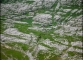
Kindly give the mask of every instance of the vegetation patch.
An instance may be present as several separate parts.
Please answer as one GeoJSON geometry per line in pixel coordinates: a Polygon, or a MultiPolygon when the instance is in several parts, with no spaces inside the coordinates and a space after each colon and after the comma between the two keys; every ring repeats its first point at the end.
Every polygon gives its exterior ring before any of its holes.
{"type": "Polygon", "coordinates": [[[7,60],[9,56],[9,58],[11,58],[15,60],[15,57],[17,60],[29,60],[29,58],[28,58],[29,57],[24,54],[25,53],[19,52],[20,51],[12,50],[12,49],[7,49],[7,48],[5,48],[5,47],[1,46],[1,57],[3,60],[7,60]],[[2,52],[4,52],[4,54],[2,52]],[[4,54],[6,54],[4,55],[4,54]],[[5,56],[5,55],[7,55],[5,56]],[[7,56],[7,57],[6,57],[7,56]]]}
{"type": "Polygon", "coordinates": [[[39,60],[63,60],[58,56],[53,53],[45,52],[42,51],[42,50],[40,51],[39,52],[37,58],[39,60]]]}
{"type": "MultiPolygon", "coordinates": [[[[4,26],[6,25],[4,23],[5,19],[1,19],[0,22],[0,34],[2,34],[6,28],[4,26]]],[[[5,16],[1,17],[4,18],[4,17],[5,16]]]]}
{"type": "Polygon", "coordinates": [[[19,42],[20,43],[14,42],[10,42],[12,43],[5,43],[8,45],[12,47],[16,45],[19,47],[21,47],[24,51],[28,50],[28,45],[26,44],[21,43],[19,42]]]}
{"type": "Polygon", "coordinates": [[[30,23],[28,24],[32,24],[32,20],[33,22],[32,18],[27,18],[29,19],[23,19],[19,21],[30,23]]]}
{"type": "Polygon", "coordinates": [[[80,56],[83,54],[78,52],[72,51],[68,51],[68,55],[71,56],[76,56],[74,55],[80,56]]]}

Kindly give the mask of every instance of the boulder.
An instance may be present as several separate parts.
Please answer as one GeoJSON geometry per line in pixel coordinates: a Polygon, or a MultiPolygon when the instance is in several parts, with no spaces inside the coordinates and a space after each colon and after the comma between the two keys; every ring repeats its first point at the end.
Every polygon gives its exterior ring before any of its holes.
{"type": "Polygon", "coordinates": [[[58,20],[62,17],[59,15],[55,15],[54,18],[56,20],[58,20]]]}
{"type": "Polygon", "coordinates": [[[49,14],[40,14],[36,15],[33,19],[34,20],[33,23],[34,21],[37,22],[44,24],[45,23],[49,24],[53,21],[50,19],[53,17],[49,14]]]}

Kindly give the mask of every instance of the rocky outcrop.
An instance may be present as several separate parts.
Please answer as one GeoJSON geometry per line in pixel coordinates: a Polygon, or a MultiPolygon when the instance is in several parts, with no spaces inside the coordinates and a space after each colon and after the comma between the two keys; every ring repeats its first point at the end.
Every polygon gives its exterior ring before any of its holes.
{"type": "Polygon", "coordinates": [[[48,24],[52,23],[52,19],[51,21],[52,16],[49,14],[40,14],[36,15],[33,19],[34,21],[32,22],[38,22],[42,24],[48,24]]]}

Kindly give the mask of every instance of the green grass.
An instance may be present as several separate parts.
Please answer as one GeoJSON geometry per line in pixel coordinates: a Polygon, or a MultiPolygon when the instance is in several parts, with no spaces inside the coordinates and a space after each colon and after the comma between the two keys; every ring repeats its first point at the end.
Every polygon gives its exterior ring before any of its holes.
{"type": "Polygon", "coordinates": [[[42,8],[44,9],[38,9],[34,12],[37,13],[45,13],[46,9],[42,8]]]}
{"type": "Polygon", "coordinates": [[[32,18],[28,18],[30,19],[23,19],[19,21],[30,23],[28,24],[32,24],[32,20],[33,22],[32,18]]]}
{"type": "Polygon", "coordinates": [[[23,15],[29,16],[29,12],[27,12],[23,15]]]}
{"type": "Polygon", "coordinates": [[[28,50],[28,47],[30,47],[26,44],[21,43],[19,42],[20,43],[14,42],[10,42],[12,43],[5,43],[8,45],[12,47],[16,45],[20,46],[24,51],[28,50]]]}
{"type": "Polygon", "coordinates": [[[19,31],[27,34],[31,33],[31,32],[38,36],[41,35],[41,37],[45,39],[49,38],[49,39],[53,40],[52,36],[49,34],[52,32],[47,32],[49,33],[45,32],[39,31],[29,29],[27,28],[31,26],[32,25],[24,24],[17,24],[16,22],[15,27],[16,29],[17,27],[19,31]]]}
{"type": "Polygon", "coordinates": [[[83,54],[78,52],[72,51],[68,51],[68,55],[71,56],[76,56],[74,55],[80,56],[83,54]]]}
{"type": "Polygon", "coordinates": [[[27,33],[28,26],[29,27],[32,25],[25,24],[21,24],[15,23],[14,26],[15,28],[19,28],[17,29],[21,32],[27,33]]]}
{"type": "Polygon", "coordinates": [[[76,11],[74,14],[73,12],[71,16],[74,18],[79,16],[83,14],[81,13],[77,13],[76,15],[76,11]]]}
{"type": "Polygon", "coordinates": [[[37,58],[39,60],[62,60],[60,57],[52,53],[45,53],[41,51],[39,51],[37,58]],[[48,57],[49,55],[49,58],[46,59],[46,57],[48,57]]]}
{"type": "MultiPolygon", "coordinates": [[[[68,47],[69,46],[71,46],[70,43],[73,42],[78,41],[82,41],[82,36],[75,36],[77,35],[69,36],[65,35],[61,36],[58,34],[54,33],[55,38],[58,39],[62,39],[62,40],[66,39],[69,43],[68,47]]],[[[60,44],[64,45],[64,44],[58,41],[54,41],[60,44]]],[[[80,48],[79,46],[78,48],[80,48]]]]}
{"type": "Polygon", "coordinates": [[[51,8],[55,8],[57,5],[57,3],[54,3],[51,8]]]}
{"type": "Polygon", "coordinates": [[[74,36],[64,36],[64,38],[68,40],[68,42],[80,41],[82,41],[82,36],[78,36],[72,35],[74,36]]]}
{"type": "Polygon", "coordinates": [[[4,16],[0,16],[1,19],[4,19],[6,17],[4,16]]]}
{"type": "Polygon", "coordinates": [[[71,11],[69,12],[68,12],[64,15],[60,16],[63,17],[65,17],[58,22],[62,23],[64,20],[66,24],[67,21],[68,23],[68,19],[65,18],[67,18],[71,15],[71,11]]]}
{"type": "Polygon", "coordinates": [[[4,29],[5,24],[3,24],[5,21],[4,16],[0,17],[2,18],[0,21],[0,34],[2,34],[4,32],[5,28],[4,29]]]}
{"type": "Polygon", "coordinates": [[[31,32],[37,35],[41,34],[40,33],[39,31],[35,31],[35,30],[28,29],[28,25],[22,26],[24,25],[21,26],[20,24],[19,27],[17,26],[14,27],[18,28],[19,31],[27,34],[31,33],[31,32]]]}
{"type": "Polygon", "coordinates": [[[83,49],[83,47],[75,46],[73,46],[74,48],[83,49]]]}
{"type": "Polygon", "coordinates": [[[1,54],[1,58],[0,59],[7,59],[7,57],[2,53],[0,53],[1,54]]]}
{"type": "Polygon", "coordinates": [[[4,34],[3,33],[5,29],[4,27],[5,25],[4,24],[0,24],[1,25],[0,28],[0,34],[4,34]]]}
{"type": "Polygon", "coordinates": [[[76,5],[69,5],[69,8],[67,5],[62,7],[65,9],[82,9],[82,6],[76,5]]]}
{"type": "Polygon", "coordinates": [[[38,31],[34,30],[28,29],[29,25],[25,24],[26,25],[22,24],[15,24],[15,27],[18,28],[19,31],[25,33],[30,34],[28,33],[32,33],[31,32],[38,36],[41,36],[40,40],[42,38],[47,39],[47,38],[51,40],[52,41],[54,41],[53,37],[49,34],[52,34],[53,33],[56,38],[63,38],[68,40],[68,42],[72,43],[70,42],[75,41],[77,40],[73,37],[76,37],[77,39],[77,37],[81,40],[82,37],[80,36],[65,36],[67,35],[63,36],[59,36],[59,34],[54,34],[53,31],[54,30],[52,30],[45,32],[38,31]]]}
{"type": "Polygon", "coordinates": [[[26,1],[26,3],[31,4],[36,1],[26,1]]]}
{"type": "MultiPolygon", "coordinates": [[[[47,32],[44,32],[33,30],[27,28],[31,26],[27,24],[15,24],[15,28],[18,28],[19,31],[25,33],[30,34],[28,33],[32,33],[31,32],[38,36],[41,36],[41,38],[47,39],[47,38],[51,40],[52,41],[54,41],[53,37],[49,34],[52,34],[54,32],[52,31],[51,30],[47,32]]],[[[70,42],[75,41],[75,38],[72,38],[76,36],[66,36],[62,37],[57,34],[55,34],[55,37],[58,38],[64,38],[68,40],[70,42]]],[[[81,39],[80,36],[79,38],[81,39]]]]}
{"type": "Polygon", "coordinates": [[[15,50],[4,48],[6,47],[1,46],[1,52],[2,52],[6,53],[4,54],[8,56],[7,57],[5,56],[1,53],[1,59],[6,60],[7,60],[8,57],[11,57],[12,54],[13,59],[16,58],[18,60],[29,60],[28,56],[26,56],[24,57],[25,54],[15,50]]]}

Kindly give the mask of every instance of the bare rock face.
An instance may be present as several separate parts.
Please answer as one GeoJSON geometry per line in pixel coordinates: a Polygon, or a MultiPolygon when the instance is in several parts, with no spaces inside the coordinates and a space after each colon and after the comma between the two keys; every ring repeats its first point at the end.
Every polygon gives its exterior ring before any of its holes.
{"type": "Polygon", "coordinates": [[[55,15],[54,18],[56,20],[58,20],[62,17],[59,15],[55,15]]]}
{"type": "MultiPolygon", "coordinates": [[[[82,16],[81,14],[82,10],[80,6],[79,6],[81,1],[79,0],[46,0],[21,0],[23,2],[19,2],[20,0],[16,0],[16,2],[14,3],[15,0],[8,0],[8,2],[8,3],[3,4],[2,2],[1,7],[1,12],[2,24],[1,31],[2,29],[1,38],[1,44],[5,44],[6,45],[1,47],[4,49],[5,46],[8,49],[8,50],[14,48],[16,52],[17,51],[21,52],[25,54],[22,59],[27,60],[41,60],[42,57],[42,60],[81,60],[82,46],[82,39],[81,41],[82,33],[82,16]],[[30,58],[29,59],[25,59],[26,56],[30,58]],[[78,3],[79,5],[76,4],[78,3]],[[12,46],[11,44],[12,41],[12,46]],[[10,4],[9,2],[10,1],[10,4]],[[9,44],[6,44],[7,43],[9,44]],[[7,45],[9,46],[6,46],[7,45]]],[[[7,56],[8,58],[2,60],[13,60],[13,59],[11,58],[15,58],[14,60],[18,60],[17,56],[18,57],[19,57],[18,55],[14,56],[6,53],[6,49],[1,51],[3,52],[5,57],[7,56]],[[8,56],[13,56],[11,57],[8,56]]],[[[14,51],[10,52],[13,53],[13,52],[14,51]]],[[[4,1],[6,0],[2,0],[4,1]]]]}
{"type": "MultiPolygon", "coordinates": [[[[77,18],[74,18],[69,21],[63,25],[60,25],[61,26],[61,28],[55,31],[56,33],[60,33],[61,36],[62,34],[66,34],[66,35],[73,35],[74,34],[78,35],[78,36],[82,36],[82,22],[81,21],[82,21],[82,17],[80,16],[77,17],[77,18]],[[68,32],[69,32],[69,33],[68,32]]],[[[58,17],[58,16],[57,16],[58,17]]],[[[57,19],[58,19],[58,18],[57,19]]]]}
{"type": "Polygon", "coordinates": [[[33,19],[34,21],[32,22],[38,22],[42,24],[46,24],[44,23],[49,24],[52,22],[51,18],[53,17],[49,14],[40,14],[36,15],[33,19]]]}

